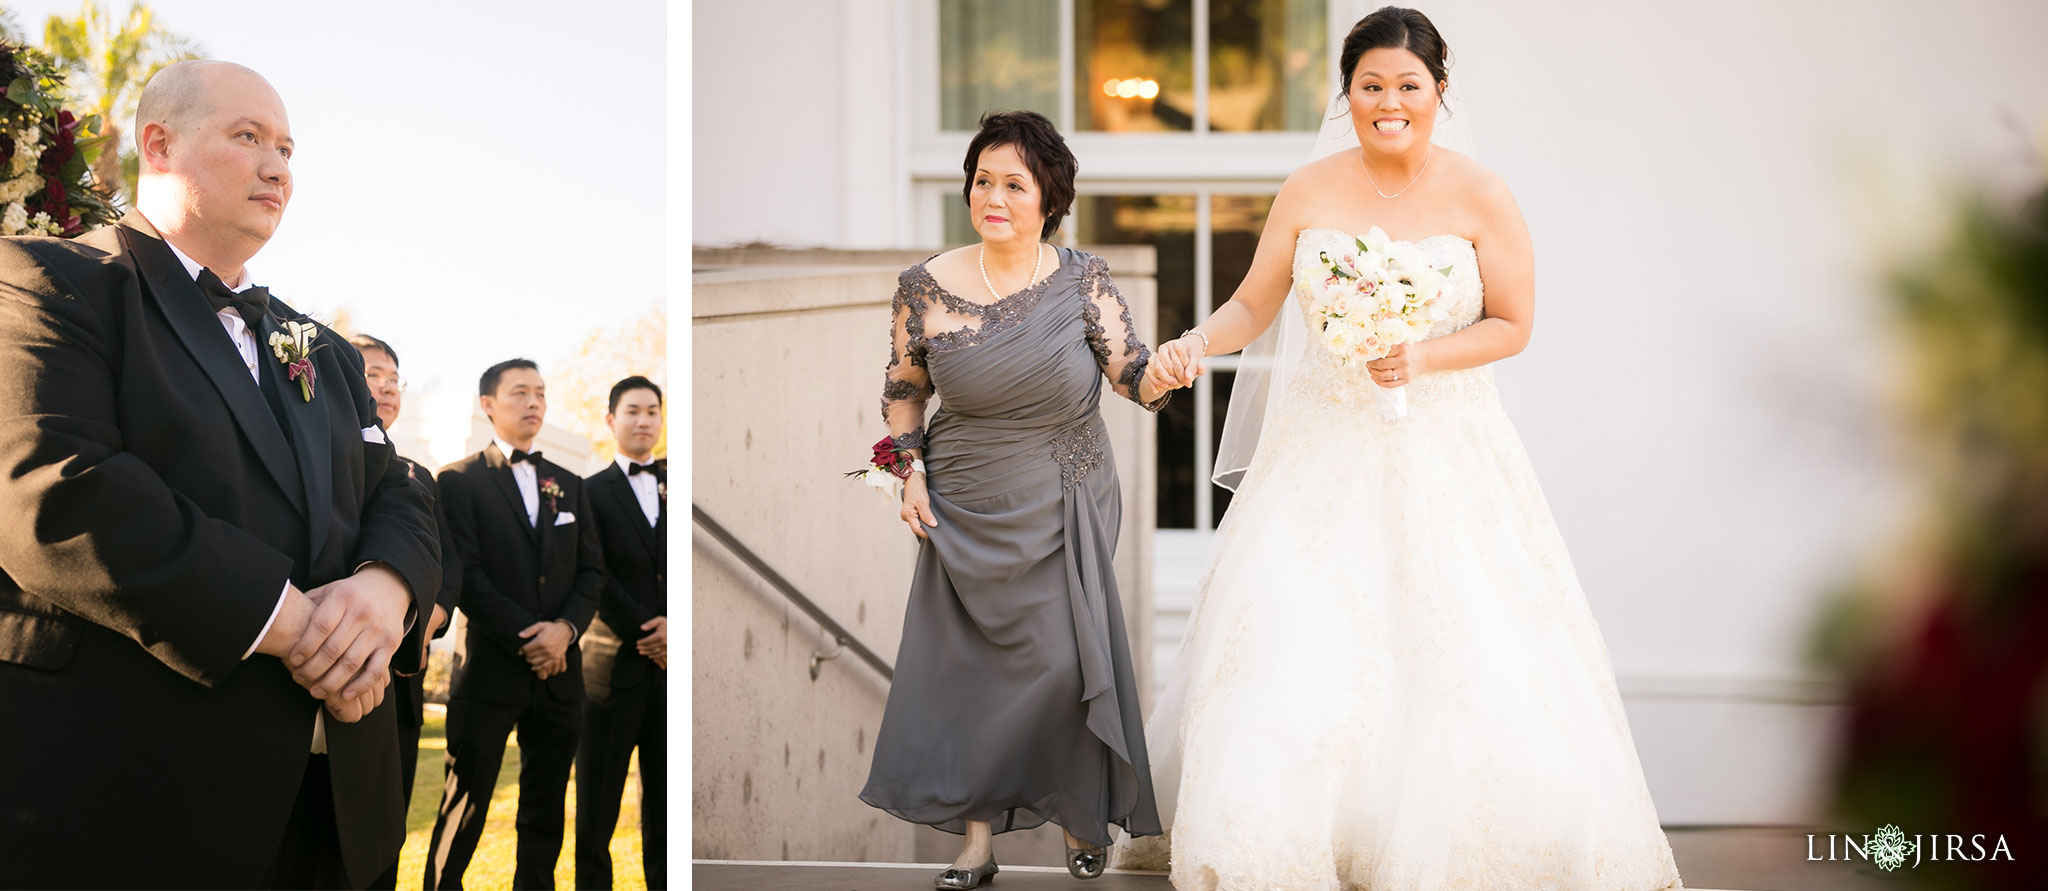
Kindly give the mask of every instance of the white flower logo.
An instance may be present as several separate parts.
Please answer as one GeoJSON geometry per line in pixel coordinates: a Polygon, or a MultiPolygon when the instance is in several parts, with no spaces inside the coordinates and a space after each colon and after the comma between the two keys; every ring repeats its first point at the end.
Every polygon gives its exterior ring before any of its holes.
{"type": "Polygon", "coordinates": [[[1874,864],[1886,871],[1891,871],[1904,863],[1907,855],[1915,851],[1917,844],[1908,840],[1900,829],[1894,825],[1888,824],[1878,831],[1872,839],[1869,852],[1874,864]]]}

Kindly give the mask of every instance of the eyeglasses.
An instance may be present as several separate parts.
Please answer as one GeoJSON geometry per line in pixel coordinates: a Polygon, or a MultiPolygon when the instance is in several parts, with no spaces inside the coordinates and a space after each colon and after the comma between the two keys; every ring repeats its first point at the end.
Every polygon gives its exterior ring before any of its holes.
{"type": "Polygon", "coordinates": [[[386,375],[380,372],[368,372],[365,379],[372,390],[383,390],[389,388],[404,392],[407,387],[407,382],[397,375],[386,375]]]}

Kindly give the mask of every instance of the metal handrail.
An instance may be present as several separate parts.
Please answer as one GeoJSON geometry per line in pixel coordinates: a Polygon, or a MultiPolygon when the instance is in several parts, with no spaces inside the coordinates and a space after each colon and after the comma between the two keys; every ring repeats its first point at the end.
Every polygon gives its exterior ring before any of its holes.
{"type": "MultiPolygon", "coordinates": [[[[850,650],[882,675],[885,680],[893,681],[893,667],[867,646],[845,627],[742,543],[720,524],[713,520],[701,506],[692,502],[693,521],[823,628],[841,650],[850,650]]],[[[839,650],[829,654],[812,653],[810,673],[814,682],[820,675],[822,663],[838,657],[839,650]]]]}

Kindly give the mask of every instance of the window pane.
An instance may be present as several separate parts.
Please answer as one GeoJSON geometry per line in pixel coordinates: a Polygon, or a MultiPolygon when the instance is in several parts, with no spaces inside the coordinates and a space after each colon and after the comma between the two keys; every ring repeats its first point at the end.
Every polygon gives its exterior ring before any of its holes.
{"type": "Polygon", "coordinates": [[[1333,93],[1327,69],[1327,21],[1325,0],[1210,0],[1209,84],[1210,130],[1227,132],[1317,130],[1333,93]]]}
{"type": "Polygon", "coordinates": [[[1076,129],[1118,132],[1192,131],[1194,109],[1192,0],[1075,0],[1076,129]]]}
{"type": "MultiPolygon", "coordinates": [[[[1213,299],[1218,306],[1231,297],[1250,269],[1258,241],[1272,204],[1272,195],[1216,195],[1211,198],[1213,299]]],[[[1234,374],[1217,373],[1213,393],[1214,427],[1210,432],[1212,449],[1218,446],[1227,411],[1230,386],[1234,379],[1234,374]]],[[[1208,482],[1213,488],[1212,518],[1220,522],[1230,501],[1230,491],[1208,482]]]]}
{"type": "MultiPolygon", "coordinates": [[[[1080,245],[1150,244],[1157,250],[1157,314],[1153,330],[1162,334],[1177,333],[1193,324],[1196,199],[1190,195],[1084,195],[1077,198],[1077,210],[1073,217],[1080,245]]],[[[1158,415],[1158,525],[1162,528],[1194,528],[1196,472],[1194,464],[1195,418],[1193,394],[1182,390],[1158,415]]]]}
{"type": "Polygon", "coordinates": [[[982,113],[993,110],[1031,110],[1043,113],[1058,126],[1059,43],[1059,11],[1057,3],[1043,2],[1018,3],[1013,0],[943,0],[939,4],[939,31],[942,131],[974,131],[982,113]]]}

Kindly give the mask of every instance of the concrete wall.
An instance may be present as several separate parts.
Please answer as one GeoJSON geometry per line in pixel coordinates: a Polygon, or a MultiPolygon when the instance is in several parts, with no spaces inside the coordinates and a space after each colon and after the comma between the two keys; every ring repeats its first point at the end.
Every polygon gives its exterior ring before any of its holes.
{"type": "MultiPolygon", "coordinates": [[[[877,410],[896,273],[931,252],[821,253],[700,252],[693,260],[692,498],[739,539],[893,665],[916,545],[895,515],[895,501],[839,475],[861,466],[884,429],[877,410]]],[[[693,857],[709,859],[911,860],[919,847],[913,828],[859,801],[888,688],[877,674],[849,653],[826,663],[817,681],[808,675],[811,654],[831,649],[815,624],[700,530],[692,542],[693,857]]],[[[1154,447],[1153,417],[1105,392],[1104,411],[1120,473],[1125,510],[1116,570],[1135,650],[1149,637],[1154,447]]],[[[1138,320],[1152,319],[1155,299],[1151,248],[1101,248],[1138,320]]],[[[1057,829],[1051,847],[1036,838],[1022,861],[1057,862],[1057,829]]],[[[923,850],[944,850],[946,841],[935,838],[923,850]]]]}

